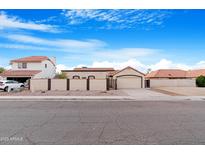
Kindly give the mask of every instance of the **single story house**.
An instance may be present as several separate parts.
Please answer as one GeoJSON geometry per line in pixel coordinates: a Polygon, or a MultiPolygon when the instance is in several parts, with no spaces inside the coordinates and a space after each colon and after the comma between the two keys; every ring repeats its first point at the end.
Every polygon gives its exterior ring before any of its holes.
{"type": "Polygon", "coordinates": [[[145,74],[142,73],[135,69],[131,67],[127,67],[121,70],[116,70],[112,68],[91,68],[84,67],[80,68],[75,68],[72,70],[62,70],[63,73],[66,73],[68,78],[71,79],[108,79],[108,83],[109,89],[120,89],[139,88],[144,88],[144,86],[145,74]]]}
{"type": "Polygon", "coordinates": [[[56,73],[56,61],[54,57],[50,58],[49,58],[46,56],[29,56],[31,57],[26,57],[18,59],[15,59],[10,61],[11,69],[9,70],[7,70],[0,74],[4,79],[11,80],[15,80],[20,82],[24,82],[32,78],[37,79],[50,78],[54,78],[54,77],[56,73]]]}
{"type": "Polygon", "coordinates": [[[112,68],[93,68],[84,67],[80,68],[75,68],[72,70],[61,70],[61,72],[66,73],[67,77],[70,79],[105,79],[107,78],[109,73],[116,71],[112,68]]]}
{"type": "Polygon", "coordinates": [[[205,69],[192,70],[184,71],[186,70],[174,69],[161,69],[159,70],[153,71],[147,74],[145,77],[146,78],[145,87],[166,87],[195,87],[196,85],[196,78],[201,75],[205,75],[205,69]]]}

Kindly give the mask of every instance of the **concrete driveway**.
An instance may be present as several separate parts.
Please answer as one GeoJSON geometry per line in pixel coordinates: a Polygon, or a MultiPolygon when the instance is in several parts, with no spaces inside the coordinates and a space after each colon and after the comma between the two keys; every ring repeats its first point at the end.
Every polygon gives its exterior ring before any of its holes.
{"type": "Polygon", "coordinates": [[[158,87],[160,88],[156,88],[156,90],[159,90],[164,93],[169,93],[174,96],[174,95],[183,96],[205,96],[205,88],[195,87],[158,87]]]}
{"type": "Polygon", "coordinates": [[[122,91],[128,95],[135,99],[144,100],[152,100],[165,99],[169,99],[170,97],[169,95],[154,91],[151,91],[153,90],[142,88],[144,89],[124,89],[120,91],[122,91]]]}

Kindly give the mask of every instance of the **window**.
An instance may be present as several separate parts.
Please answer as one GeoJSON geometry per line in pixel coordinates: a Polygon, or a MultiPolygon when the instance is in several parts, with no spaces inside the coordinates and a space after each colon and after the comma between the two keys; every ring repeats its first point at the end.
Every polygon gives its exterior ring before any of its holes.
{"type": "Polygon", "coordinates": [[[80,76],[76,75],[75,76],[74,74],[73,79],[80,79],[80,76]]]}
{"type": "Polygon", "coordinates": [[[20,69],[25,68],[23,69],[27,68],[27,63],[18,63],[18,68],[20,69]]]}
{"type": "Polygon", "coordinates": [[[82,77],[82,79],[86,79],[86,77],[82,77]]]}
{"type": "Polygon", "coordinates": [[[90,75],[89,74],[88,79],[95,79],[95,76],[94,75],[90,75]]]}
{"type": "Polygon", "coordinates": [[[19,69],[22,68],[22,63],[18,63],[18,67],[19,69]]]}
{"type": "Polygon", "coordinates": [[[47,64],[45,64],[45,68],[47,68],[47,64]]]}
{"type": "Polygon", "coordinates": [[[7,81],[6,84],[12,84],[14,82],[10,81],[7,81]]]}
{"type": "Polygon", "coordinates": [[[27,68],[27,63],[22,63],[23,68],[27,68]]]}

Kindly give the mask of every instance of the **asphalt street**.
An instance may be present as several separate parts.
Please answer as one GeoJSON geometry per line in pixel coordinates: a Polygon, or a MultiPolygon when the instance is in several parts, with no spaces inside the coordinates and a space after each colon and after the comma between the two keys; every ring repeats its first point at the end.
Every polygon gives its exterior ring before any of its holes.
{"type": "Polygon", "coordinates": [[[42,100],[18,101],[0,100],[0,144],[69,144],[84,144],[88,145],[93,144],[158,144],[205,144],[205,101],[154,101],[142,101],[126,100],[122,101],[118,100],[101,100],[71,101],[56,101],[42,100]]]}

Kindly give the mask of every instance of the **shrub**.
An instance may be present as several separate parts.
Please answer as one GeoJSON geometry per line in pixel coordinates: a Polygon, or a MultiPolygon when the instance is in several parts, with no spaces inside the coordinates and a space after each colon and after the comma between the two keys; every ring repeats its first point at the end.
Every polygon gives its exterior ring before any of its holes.
{"type": "Polygon", "coordinates": [[[65,73],[61,72],[63,73],[58,73],[55,78],[60,79],[67,79],[67,77],[66,73],[65,73]]]}
{"type": "Polygon", "coordinates": [[[0,67],[0,73],[4,72],[6,70],[2,67],[0,67]]]}
{"type": "Polygon", "coordinates": [[[199,87],[205,87],[205,76],[202,76],[202,75],[196,78],[196,85],[199,87]]]}

